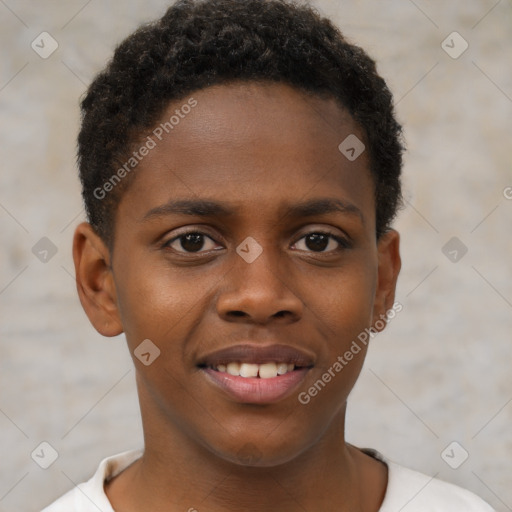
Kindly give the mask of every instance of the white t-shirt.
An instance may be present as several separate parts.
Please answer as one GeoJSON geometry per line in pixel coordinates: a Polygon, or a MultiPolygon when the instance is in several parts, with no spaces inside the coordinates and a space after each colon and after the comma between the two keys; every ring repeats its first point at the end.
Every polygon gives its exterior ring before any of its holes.
{"type": "MultiPolygon", "coordinates": [[[[462,512],[495,512],[494,509],[477,496],[464,489],[401,466],[387,460],[375,450],[365,449],[364,452],[386,463],[388,467],[388,484],[384,500],[379,512],[462,512]]],[[[104,483],[117,475],[142,455],[141,449],[122,453],[102,460],[94,476],[88,481],[77,486],[45,509],[41,512],[115,512],[104,491],[104,483]]]]}

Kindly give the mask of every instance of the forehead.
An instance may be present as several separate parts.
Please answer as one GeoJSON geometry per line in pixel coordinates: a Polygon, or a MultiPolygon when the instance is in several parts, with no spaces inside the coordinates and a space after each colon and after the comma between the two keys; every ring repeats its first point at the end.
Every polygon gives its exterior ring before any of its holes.
{"type": "Polygon", "coordinates": [[[364,140],[362,131],[349,114],[333,99],[324,99],[304,93],[285,84],[234,83],[200,90],[169,106],[149,136],[155,141],[155,145],[136,167],[134,180],[121,200],[120,211],[139,221],[149,210],[174,198],[185,199],[216,198],[233,205],[239,211],[250,208],[269,213],[297,200],[329,195],[348,203],[356,203],[357,208],[373,210],[373,186],[366,151],[351,162],[338,147],[349,136],[364,140]],[[193,108],[183,107],[192,104],[193,108]]]}

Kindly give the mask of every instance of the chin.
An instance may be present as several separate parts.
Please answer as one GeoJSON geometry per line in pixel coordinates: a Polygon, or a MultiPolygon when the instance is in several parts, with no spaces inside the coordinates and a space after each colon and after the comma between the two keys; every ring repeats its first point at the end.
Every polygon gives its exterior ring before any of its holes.
{"type": "Polygon", "coordinates": [[[270,443],[266,438],[258,442],[252,441],[241,441],[235,445],[219,449],[212,450],[217,456],[223,459],[228,463],[247,468],[270,468],[279,466],[288,463],[301,455],[304,451],[306,447],[292,445],[289,441],[286,443],[281,442],[275,443],[270,443]]]}

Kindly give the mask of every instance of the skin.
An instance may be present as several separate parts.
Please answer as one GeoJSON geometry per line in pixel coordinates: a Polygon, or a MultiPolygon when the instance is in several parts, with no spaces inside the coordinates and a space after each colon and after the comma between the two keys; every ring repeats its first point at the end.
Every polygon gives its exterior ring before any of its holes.
{"type": "MultiPolygon", "coordinates": [[[[210,87],[192,94],[198,104],[138,166],[135,178],[121,199],[115,221],[115,238],[112,253],[86,222],[76,227],[73,250],[80,300],[92,324],[105,337],[125,333],[131,354],[144,339],[150,339],[162,352],[148,367],[134,357],[145,440],[144,456],[104,486],[115,511],[262,511],[278,508],[283,511],[378,511],[387,486],[387,467],[344,441],[346,400],[359,375],[366,351],[365,347],[305,406],[298,401],[298,393],[308,390],[365,329],[371,326],[392,307],[400,264],[398,232],[391,230],[376,241],[374,189],[366,151],[352,163],[339,152],[338,145],[351,133],[365,140],[359,125],[333,100],[309,95],[283,84],[233,84],[210,87]],[[238,403],[210,383],[196,365],[199,358],[210,352],[237,344],[242,340],[263,343],[276,342],[300,348],[312,356],[314,365],[296,391],[277,403],[261,405],[238,403]],[[236,210],[230,215],[203,216],[178,214],[159,215],[143,220],[149,211],[174,199],[209,199],[236,210]],[[304,216],[285,213],[288,206],[319,197],[339,200],[357,209],[304,216]],[[264,250],[254,262],[248,263],[236,253],[236,247],[250,235],[264,250]],[[189,252],[176,237],[186,231],[206,234],[201,252],[189,252]],[[342,245],[331,238],[320,249],[307,235],[321,230],[343,238],[347,243],[342,245]]],[[[165,120],[187,100],[171,104],[161,120],[165,120]]]]}

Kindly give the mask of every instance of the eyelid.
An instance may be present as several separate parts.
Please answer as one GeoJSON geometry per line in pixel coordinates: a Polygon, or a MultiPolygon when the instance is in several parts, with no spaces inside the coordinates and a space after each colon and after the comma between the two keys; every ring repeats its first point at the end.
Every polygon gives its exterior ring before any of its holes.
{"type": "Polygon", "coordinates": [[[304,251],[314,254],[331,254],[340,250],[350,248],[351,244],[350,238],[333,232],[325,228],[319,228],[315,229],[310,229],[299,236],[293,244],[294,245],[305,237],[311,234],[320,234],[325,235],[331,238],[337,242],[340,247],[336,249],[328,251],[322,251],[318,252],[314,251],[304,251]]]}
{"type": "MultiPolygon", "coordinates": [[[[210,239],[214,243],[219,245],[219,242],[211,235],[205,231],[204,227],[202,228],[193,228],[187,229],[176,234],[171,238],[164,241],[161,245],[162,248],[170,248],[170,245],[181,238],[189,234],[197,234],[205,237],[210,239]]],[[[180,254],[200,254],[212,251],[213,250],[219,250],[217,249],[211,249],[211,250],[195,252],[175,251],[180,254]]]]}
{"type": "Polygon", "coordinates": [[[298,230],[300,234],[296,238],[297,241],[303,237],[309,234],[316,233],[324,234],[330,236],[335,239],[344,243],[348,244],[352,242],[352,237],[345,231],[340,228],[333,227],[329,227],[324,224],[314,224],[310,223],[305,227],[298,230]]]}

